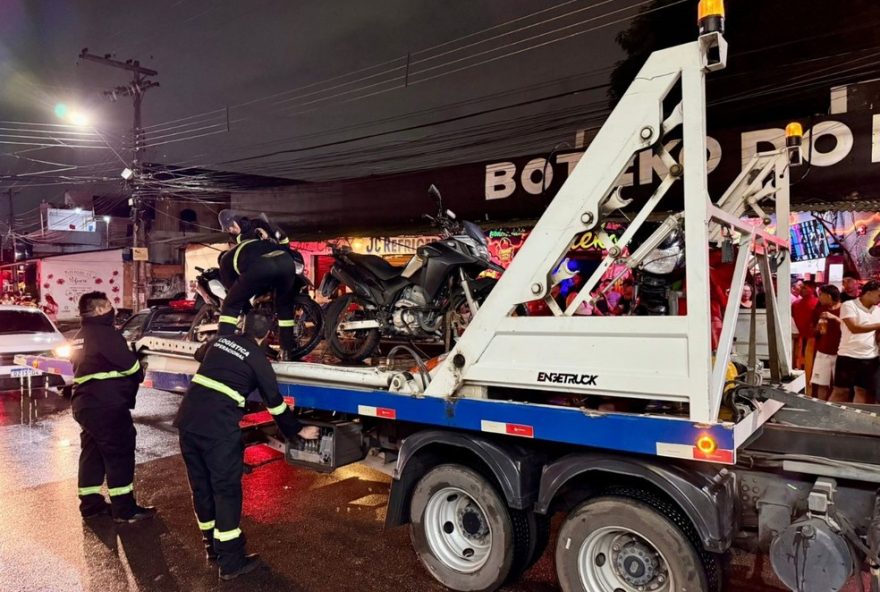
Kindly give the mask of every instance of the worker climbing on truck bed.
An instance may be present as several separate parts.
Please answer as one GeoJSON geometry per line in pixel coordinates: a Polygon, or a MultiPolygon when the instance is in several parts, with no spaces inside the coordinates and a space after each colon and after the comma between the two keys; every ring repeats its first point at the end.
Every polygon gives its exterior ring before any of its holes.
{"type": "Polygon", "coordinates": [[[230,335],[234,333],[240,316],[252,297],[274,290],[274,302],[278,320],[281,349],[280,360],[290,359],[290,353],[294,348],[294,297],[296,293],[296,264],[293,253],[288,246],[289,241],[281,229],[274,225],[264,216],[252,219],[231,210],[222,210],[219,215],[220,226],[232,236],[236,245],[221,256],[219,262],[221,281],[228,291],[223,303],[219,320],[219,335],[230,335]]]}
{"type": "Polygon", "coordinates": [[[229,580],[257,569],[261,564],[257,555],[246,555],[244,537],[240,529],[242,498],[243,447],[239,425],[248,393],[258,390],[281,431],[288,440],[318,438],[318,427],[304,427],[296,419],[279,393],[276,376],[261,347],[269,332],[270,326],[267,318],[256,313],[246,315],[243,335],[217,337],[203,346],[194,354],[201,363],[181,404],[175,423],[180,432],[179,441],[193,495],[193,504],[209,561],[218,561],[220,579],[229,580]]]}

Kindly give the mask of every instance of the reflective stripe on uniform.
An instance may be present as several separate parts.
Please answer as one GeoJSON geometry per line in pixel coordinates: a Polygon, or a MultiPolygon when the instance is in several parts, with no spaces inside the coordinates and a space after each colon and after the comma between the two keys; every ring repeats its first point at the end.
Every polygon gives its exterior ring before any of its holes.
{"type": "Polygon", "coordinates": [[[281,327],[294,327],[295,325],[295,321],[293,320],[279,320],[278,322],[278,326],[281,327]]]}
{"type": "Polygon", "coordinates": [[[214,529],[215,525],[215,521],[213,520],[206,522],[202,522],[197,520],[199,529],[203,531],[214,529]]]}
{"type": "Polygon", "coordinates": [[[112,488],[108,489],[108,494],[112,497],[128,494],[133,492],[133,484],[130,484],[122,487],[112,488]]]}
{"type": "Polygon", "coordinates": [[[238,317],[231,316],[225,315],[221,315],[219,318],[219,322],[222,323],[237,325],[238,321],[238,317]]]}
{"type": "Polygon", "coordinates": [[[278,415],[284,412],[285,409],[287,409],[287,405],[286,402],[283,402],[277,406],[268,408],[269,413],[272,415],[278,415]]]}
{"type": "Polygon", "coordinates": [[[226,542],[238,538],[241,534],[240,528],[237,528],[229,531],[220,531],[216,529],[214,531],[214,536],[215,540],[222,542],[226,542]]]}
{"type": "Polygon", "coordinates": [[[136,373],[140,368],[139,361],[136,361],[134,365],[129,369],[124,371],[118,371],[102,372],[74,378],[73,381],[76,384],[81,384],[91,380],[103,380],[117,378],[122,378],[130,376],[136,373]]]}
{"type": "Polygon", "coordinates": [[[238,263],[239,256],[241,252],[246,245],[257,241],[257,239],[250,239],[239,243],[235,250],[233,257],[233,267],[236,274],[240,274],[238,263]]]}
{"type": "Polygon", "coordinates": [[[97,494],[101,494],[102,485],[98,485],[91,487],[80,487],[78,490],[78,496],[84,496],[97,494]]]}
{"type": "Polygon", "coordinates": [[[196,373],[192,378],[192,382],[206,387],[221,393],[230,397],[237,403],[239,407],[244,407],[246,399],[233,389],[220,382],[196,373]]]}

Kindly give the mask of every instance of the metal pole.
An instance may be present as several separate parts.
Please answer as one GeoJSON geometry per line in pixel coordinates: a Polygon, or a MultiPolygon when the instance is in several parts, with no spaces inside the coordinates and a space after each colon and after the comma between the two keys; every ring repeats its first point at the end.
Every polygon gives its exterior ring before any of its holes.
{"type": "Polygon", "coordinates": [[[141,262],[134,259],[135,250],[141,246],[141,240],[142,225],[140,213],[140,195],[138,181],[140,177],[140,170],[139,151],[140,147],[142,94],[140,87],[141,77],[137,74],[133,83],[134,123],[133,127],[134,135],[132,165],[135,183],[132,195],[133,234],[132,238],[133,270],[134,308],[135,312],[144,308],[143,295],[143,278],[141,262]]]}
{"type": "MultiPolygon", "coordinates": [[[[142,170],[141,156],[144,147],[141,108],[143,96],[148,89],[159,86],[158,82],[151,81],[149,77],[158,75],[157,71],[141,66],[138,60],[128,60],[124,62],[111,58],[109,54],[102,56],[90,53],[84,48],[78,57],[81,59],[124,70],[131,72],[133,77],[129,86],[120,86],[104,93],[116,101],[116,96],[132,96],[134,109],[132,163],[131,163],[133,186],[131,197],[131,218],[133,226],[132,250],[143,245],[143,222],[141,216],[141,205],[142,195],[140,182],[142,170]]],[[[141,309],[145,304],[144,262],[132,259],[132,276],[134,293],[133,303],[135,310],[141,309]]]]}
{"type": "Polygon", "coordinates": [[[13,264],[17,260],[16,251],[16,244],[14,228],[14,218],[13,195],[13,189],[9,187],[8,192],[8,233],[11,239],[12,253],[12,260],[13,264]]]}

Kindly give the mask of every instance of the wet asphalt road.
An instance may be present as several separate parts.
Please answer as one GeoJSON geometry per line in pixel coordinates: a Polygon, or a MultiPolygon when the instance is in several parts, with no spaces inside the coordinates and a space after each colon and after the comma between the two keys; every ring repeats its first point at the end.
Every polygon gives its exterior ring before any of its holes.
{"type": "MultiPolygon", "coordinates": [[[[444,590],[422,570],[410,546],[407,528],[383,532],[389,478],[384,473],[359,465],[343,468],[327,476],[287,466],[276,452],[261,446],[247,449],[246,459],[257,468],[244,477],[244,515],[242,525],[252,552],[259,552],[270,567],[234,582],[219,584],[215,572],[205,564],[172,421],[180,396],[142,388],[135,416],[138,432],[138,464],[135,484],[139,502],[159,507],[159,517],[147,524],[116,526],[107,517],[84,524],[77,511],[76,484],[78,429],[63,398],[40,394],[22,407],[18,394],[0,394],[0,590],[35,592],[98,591],[190,591],[210,590],[249,591],[409,591],[428,592],[444,590]]],[[[731,565],[728,589],[733,592],[783,590],[769,574],[768,562],[738,554],[731,565]]],[[[511,592],[547,592],[556,590],[551,544],[543,559],[517,583],[505,589],[511,592]]]]}

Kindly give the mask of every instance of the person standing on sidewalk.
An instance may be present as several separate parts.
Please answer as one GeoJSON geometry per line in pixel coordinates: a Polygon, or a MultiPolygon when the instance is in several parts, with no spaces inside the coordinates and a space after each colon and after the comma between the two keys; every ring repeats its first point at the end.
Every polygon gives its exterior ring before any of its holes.
{"type": "Polygon", "coordinates": [[[823,318],[823,313],[828,312],[834,315],[840,315],[840,291],[835,285],[824,285],[819,288],[819,306],[815,309],[812,326],[816,336],[815,345],[816,352],[810,380],[813,388],[811,395],[822,400],[828,400],[832,388],[836,361],[841,338],[840,322],[823,318]]]}
{"type": "Polygon", "coordinates": [[[859,298],[845,302],[841,305],[839,318],[828,311],[822,314],[823,319],[840,322],[841,340],[835,366],[834,387],[830,401],[843,402],[849,401],[849,391],[854,388],[855,392],[854,403],[876,403],[880,365],[880,353],[875,335],[880,326],[880,310],[877,305],[880,301],[880,281],[871,280],[862,286],[859,298]]]}
{"type": "Polygon", "coordinates": [[[72,404],[74,418],[82,428],[78,479],[81,516],[85,518],[111,513],[116,522],[134,522],[152,517],[156,512],[155,508],[138,506],[134,496],[134,484],[136,433],[131,414],[135,405],[136,395],[144,374],[137,357],[130,349],[122,335],[113,326],[115,310],[104,292],[91,292],[83,295],[78,304],[83,326],[79,334],[81,345],[74,352],[74,382],[72,404]],[[110,505],[105,501],[101,490],[106,476],[110,505]]]}

